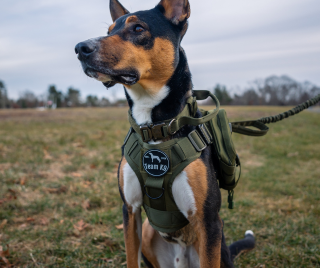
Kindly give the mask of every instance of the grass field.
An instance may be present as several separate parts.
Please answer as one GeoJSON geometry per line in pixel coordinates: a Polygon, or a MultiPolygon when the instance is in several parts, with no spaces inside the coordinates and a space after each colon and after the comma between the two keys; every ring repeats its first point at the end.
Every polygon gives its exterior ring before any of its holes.
{"type": "MultiPolygon", "coordinates": [[[[129,126],[126,117],[126,108],[97,109],[70,109],[50,111],[18,110],[0,111],[0,246],[2,246],[2,255],[11,254],[4,259],[0,257],[0,267],[5,265],[6,260],[16,267],[126,267],[125,251],[121,226],[122,220],[122,203],[118,193],[116,173],[121,154],[120,148],[129,126]]],[[[243,237],[245,230],[252,229],[255,233],[258,246],[252,251],[242,255],[236,259],[236,267],[320,267],[320,114],[306,111],[292,118],[270,126],[270,133],[265,137],[260,138],[248,137],[233,134],[237,151],[242,161],[243,172],[241,180],[235,192],[235,210],[227,210],[227,193],[223,191],[223,204],[220,215],[225,222],[225,233],[228,244],[243,237]]],[[[287,107],[225,107],[231,120],[256,118],[284,111],[287,107]]]]}

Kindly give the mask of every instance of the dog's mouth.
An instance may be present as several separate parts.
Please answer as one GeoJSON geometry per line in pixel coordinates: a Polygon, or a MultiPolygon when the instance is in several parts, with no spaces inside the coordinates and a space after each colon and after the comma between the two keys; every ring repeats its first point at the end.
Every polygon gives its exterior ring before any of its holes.
{"type": "Polygon", "coordinates": [[[90,66],[86,65],[87,66],[83,66],[84,71],[86,75],[97,80],[101,82],[108,88],[112,87],[113,86],[117,83],[119,83],[127,85],[132,85],[138,82],[139,78],[139,75],[135,72],[131,70],[114,71],[110,70],[104,70],[104,68],[94,68],[90,66]]]}

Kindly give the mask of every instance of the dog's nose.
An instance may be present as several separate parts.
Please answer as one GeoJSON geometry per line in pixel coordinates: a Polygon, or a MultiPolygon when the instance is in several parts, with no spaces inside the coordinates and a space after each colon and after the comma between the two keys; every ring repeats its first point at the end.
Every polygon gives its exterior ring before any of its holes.
{"type": "Polygon", "coordinates": [[[78,54],[80,61],[81,59],[82,58],[86,58],[90,56],[96,49],[96,46],[91,42],[81,42],[77,44],[75,48],[75,53],[78,54]]]}

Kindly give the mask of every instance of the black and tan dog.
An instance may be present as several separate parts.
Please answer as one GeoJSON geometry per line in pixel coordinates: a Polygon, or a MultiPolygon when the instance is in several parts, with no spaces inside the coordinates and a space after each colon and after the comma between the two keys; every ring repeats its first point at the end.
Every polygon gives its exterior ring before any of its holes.
{"type": "MultiPolygon", "coordinates": [[[[87,75],[100,81],[108,88],[113,86],[117,83],[124,84],[125,92],[133,116],[138,124],[149,124],[173,118],[179,114],[185,106],[187,98],[193,94],[191,77],[185,53],[180,44],[188,28],[188,19],[190,15],[190,6],[188,0],[162,0],[154,9],[130,13],[116,0],[110,0],[110,9],[114,23],[109,27],[108,36],[88,40],[80,43],[75,48],[84,71],[87,75]]],[[[119,167],[119,186],[121,196],[124,202],[123,211],[125,240],[127,257],[127,264],[129,268],[140,267],[140,259],[142,255],[147,266],[157,268],[187,268],[199,267],[204,268],[233,267],[233,259],[241,250],[253,248],[254,244],[253,233],[248,230],[244,239],[233,244],[228,248],[225,243],[223,233],[223,223],[219,216],[219,212],[221,205],[221,196],[216,176],[215,167],[216,160],[213,156],[213,148],[207,147],[202,153],[201,157],[189,165],[175,179],[172,188],[173,197],[179,209],[190,222],[187,226],[177,232],[168,234],[155,231],[146,219],[142,227],[141,214],[141,207],[143,199],[143,194],[137,176],[123,157],[119,167]]],[[[176,133],[172,138],[187,136],[194,128],[187,126],[176,133]]],[[[200,117],[200,112],[196,115],[200,117]]]]}

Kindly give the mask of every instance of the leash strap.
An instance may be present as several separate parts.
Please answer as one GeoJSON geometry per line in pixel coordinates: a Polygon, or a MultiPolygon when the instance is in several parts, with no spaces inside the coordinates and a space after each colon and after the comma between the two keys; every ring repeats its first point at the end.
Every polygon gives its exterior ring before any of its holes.
{"type": "Polygon", "coordinates": [[[231,123],[232,127],[232,132],[233,132],[244,135],[253,136],[262,136],[266,135],[269,129],[264,123],[262,123],[257,120],[252,120],[250,121],[243,121],[233,122],[231,123]],[[248,128],[246,128],[250,126],[259,130],[256,130],[248,128]]]}
{"type": "Polygon", "coordinates": [[[271,123],[275,123],[291,116],[295,115],[308,108],[314,105],[320,101],[320,94],[313,98],[299,105],[292,109],[278,115],[261,118],[257,120],[242,121],[234,122],[231,123],[232,127],[232,131],[236,133],[251,136],[262,136],[266,135],[269,129],[266,125],[267,124],[271,123]],[[249,127],[247,126],[254,127],[259,130],[254,130],[246,127],[249,127]]]}

